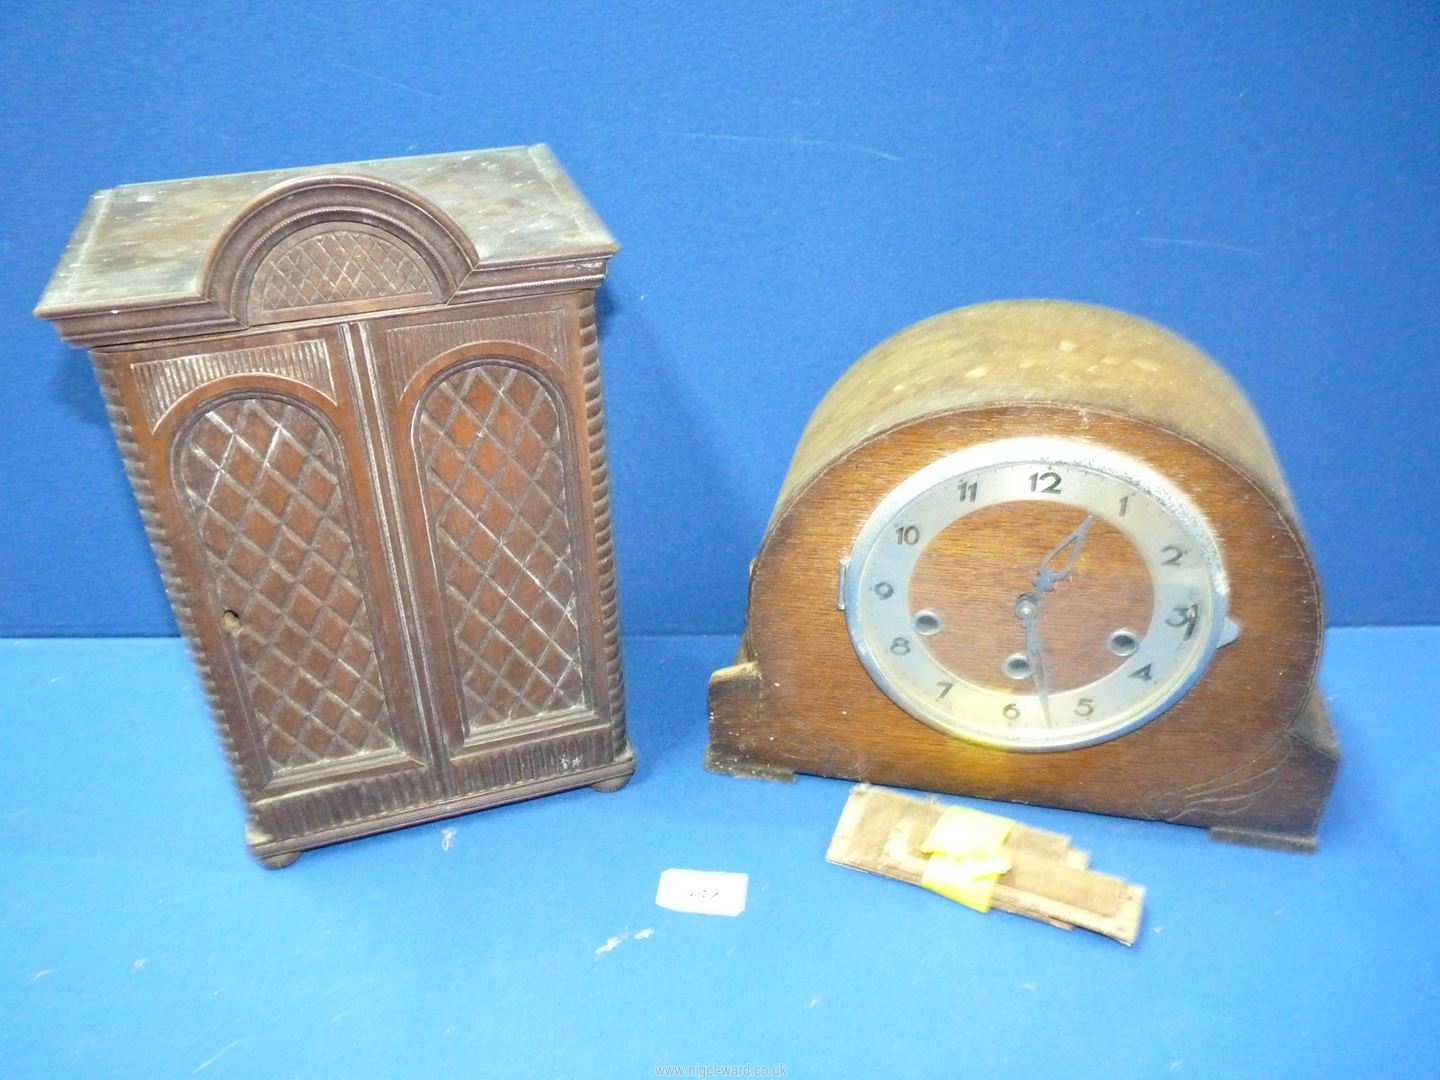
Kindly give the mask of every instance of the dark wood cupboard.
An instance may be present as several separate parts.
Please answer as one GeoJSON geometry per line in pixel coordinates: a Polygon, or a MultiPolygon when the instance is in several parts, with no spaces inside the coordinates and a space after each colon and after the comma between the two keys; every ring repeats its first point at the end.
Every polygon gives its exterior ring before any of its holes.
{"type": "Polygon", "coordinates": [[[130,186],[94,196],[38,309],[67,340],[90,348],[119,443],[181,629],[191,646],[248,812],[247,843],[270,865],[284,865],[305,848],[576,786],[621,787],[635,766],[626,736],[594,295],[615,244],[544,146],[130,186]]]}

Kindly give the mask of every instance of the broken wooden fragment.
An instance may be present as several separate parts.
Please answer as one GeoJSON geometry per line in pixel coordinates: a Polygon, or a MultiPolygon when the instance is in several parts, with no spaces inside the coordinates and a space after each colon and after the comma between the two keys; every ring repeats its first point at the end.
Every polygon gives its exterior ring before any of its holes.
{"type": "Polygon", "coordinates": [[[852,789],[826,854],[829,862],[923,886],[981,911],[997,908],[1067,929],[1082,927],[1131,945],[1139,933],[1145,889],[1122,879],[1090,870],[1088,853],[1073,848],[1068,837],[1023,825],[1011,819],[862,784],[852,789]]]}

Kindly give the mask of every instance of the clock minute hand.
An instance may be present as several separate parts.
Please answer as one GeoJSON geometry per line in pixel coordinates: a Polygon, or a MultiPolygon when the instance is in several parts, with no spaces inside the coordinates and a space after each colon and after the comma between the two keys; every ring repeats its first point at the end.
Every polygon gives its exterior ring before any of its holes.
{"type": "Polygon", "coordinates": [[[1074,569],[1089,531],[1095,519],[1093,514],[1089,514],[1075,529],[1064,538],[1042,559],[1034,579],[1037,593],[1053,590],[1056,585],[1070,576],[1074,569]],[[1056,568],[1054,564],[1063,554],[1065,558],[1064,564],[1056,568]]]}
{"type": "Polygon", "coordinates": [[[1026,654],[1030,667],[1030,675],[1039,699],[1046,726],[1051,726],[1048,676],[1038,624],[1043,596],[1069,577],[1076,565],[1089,531],[1095,520],[1093,514],[1089,514],[1043,558],[1034,578],[1035,592],[1022,595],[1017,601],[1015,612],[1024,625],[1026,654]],[[1054,564],[1064,556],[1064,562],[1059,567],[1054,564]]]}
{"type": "Polygon", "coordinates": [[[1026,658],[1029,664],[1031,679],[1037,692],[1046,726],[1051,726],[1048,679],[1038,625],[1042,593],[1038,591],[1034,594],[1023,594],[1017,601],[1015,611],[1024,626],[1026,658]]]}

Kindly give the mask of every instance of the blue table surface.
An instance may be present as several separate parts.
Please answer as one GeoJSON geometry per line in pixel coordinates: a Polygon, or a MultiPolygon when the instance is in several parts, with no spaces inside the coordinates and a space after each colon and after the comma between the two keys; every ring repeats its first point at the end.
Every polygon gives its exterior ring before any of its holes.
{"type": "Polygon", "coordinates": [[[1211,844],[1201,830],[1034,808],[1013,810],[1026,823],[1071,834],[1098,867],[1149,887],[1143,936],[1134,948],[1000,913],[980,915],[919,889],[825,864],[823,854],[850,784],[809,777],[785,786],[703,772],[706,676],[734,655],[731,637],[635,638],[626,642],[631,725],[641,767],[622,793],[572,792],[311,852],[286,871],[264,871],[241,846],[242,819],[182,645],[176,640],[9,640],[0,646],[0,1076],[582,1076],[757,1075],[1261,1076],[1435,1076],[1440,1069],[1440,953],[1434,921],[1440,829],[1434,809],[1440,627],[1332,631],[1323,677],[1346,757],[1312,857],[1211,844]],[[657,877],[667,866],[742,871],[750,876],[749,906],[737,919],[675,913],[654,905],[657,877]]]}

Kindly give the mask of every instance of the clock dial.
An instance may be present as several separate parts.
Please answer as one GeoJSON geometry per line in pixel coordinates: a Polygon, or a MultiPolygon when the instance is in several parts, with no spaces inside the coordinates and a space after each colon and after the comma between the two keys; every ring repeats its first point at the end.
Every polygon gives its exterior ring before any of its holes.
{"type": "Polygon", "coordinates": [[[842,600],[854,648],[879,687],[916,718],[954,736],[1009,749],[1056,750],[1092,744],[1126,733],[1158,716],[1195,682],[1226,635],[1227,582],[1213,532],[1193,504],[1171,482],[1132,457],[1076,440],[1025,437],[988,443],[955,453],[915,473],[890,492],[865,523],[845,568],[842,600]]]}

